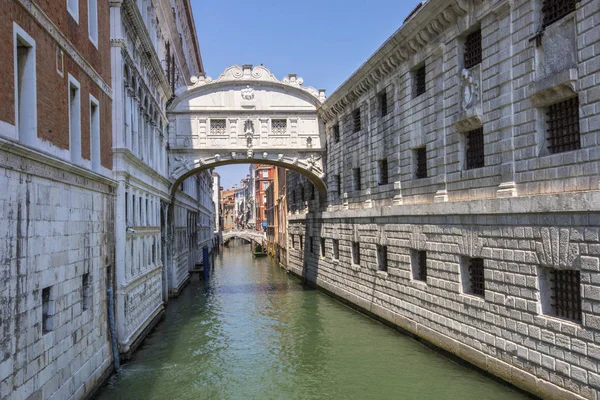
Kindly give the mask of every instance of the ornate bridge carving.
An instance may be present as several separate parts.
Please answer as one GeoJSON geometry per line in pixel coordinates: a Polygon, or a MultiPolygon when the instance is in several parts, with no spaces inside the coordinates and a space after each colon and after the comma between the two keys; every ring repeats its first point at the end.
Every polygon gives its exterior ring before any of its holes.
{"type": "Polygon", "coordinates": [[[222,237],[224,242],[233,238],[236,237],[251,241],[253,240],[258,242],[262,242],[262,240],[266,239],[266,234],[253,230],[244,229],[246,230],[229,230],[223,231],[222,237]]]}
{"type": "Polygon", "coordinates": [[[280,81],[266,67],[245,65],[229,67],[216,80],[202,76],[193,78],[194,85],[177,89],[175,98],[169,107],[169,174],[175,188],[185,178],[201,170],[228,164],[251,163],[276,165],[296,171],[308,177],[319,190],[325,191],[323,163],[325,140],[324,126],[317,114],[317,109],[325,99],[324,91],[302,86],[303,81],[294,74],[290,74],[280,81]]]}

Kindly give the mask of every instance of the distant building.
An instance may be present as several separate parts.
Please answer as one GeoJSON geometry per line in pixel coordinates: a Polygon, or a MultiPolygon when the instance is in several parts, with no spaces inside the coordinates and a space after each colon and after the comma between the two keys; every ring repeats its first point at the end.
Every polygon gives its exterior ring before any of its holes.
{"type": "Polygon", "coordinates": [[[275,174],[275,167],[270,165],[265,165],[257,164],[255,170],[255,215],[256,231],[266,231],[267,225],[267,221],[266,206],[267,202],[266,191],[270,184],[273,182],[275,174]]]}
{"type": "Polygon", "coordinates": [[[223,229],[224,231],[228,230],[235,229],[235,190],[233,189],[221,191],[221,206],[223,214],[222,223],[223,229]]]}

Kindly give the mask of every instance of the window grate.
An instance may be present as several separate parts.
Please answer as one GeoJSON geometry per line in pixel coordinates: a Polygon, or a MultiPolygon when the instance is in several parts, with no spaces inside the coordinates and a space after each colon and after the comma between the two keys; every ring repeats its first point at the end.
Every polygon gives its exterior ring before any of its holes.
{"type": "Polygon", "coordinates": [[[475,295],[481,296],[485,296],[484,270],[484,260],[480,258],[472,258],[470,260],[469,271],[471,287],[471,293],[475,295]]]}
{"type": "Polygon", "coordinates": [[[386,271],[388,270],[387,259],[387,246],[379,245],[377,245],[377,250],[378,270],[381,271],[386,271]]]}
{"type": "Polygon", "coordinates": [[[339,143],[340,139],[340,128],[339,124],[335,124],[332,129],[334,140],[335,143],[339,143]]]}
{"type": "Polygon", "coordinates": [[[466,133],[466,169],[472,169],[484,167],[485,163],[484,150],[484,145],[483,128],[479,128],[466,133]]]}
{"type": "Polygon", "coordinates": [[[388,109],[387,94],[384,90],[383,92],[379,94],[378,99],[379,110],[379,114],[382,118],[388,114],[388,109]]]}
{"type": "Polygon", "coordinates": [[[482,44],[481,29],[479,29],[466,36],[465,43],[464,64],[464,68],[469,69],[481,63],[482,61],[482,44]]]}
{"type": "Polygon", "coordinates": [[[543,29],[550,25],[576,10],[576,3],[580,0],[544,0],[542,8],[543,18],[543,29]]]}
{"type": "Polygon", "coordinates": [[[361,117],[360,108],[359,108],[353,111],[353,113],[352,118],[353,116],[353,132],[357,132],[361,130],[361,117]]]}
{"type": "Polygon", "coordinates": [[[419,251],[418,254],[418,267],[417,272],[418,274],[417,279],[422,281],[426,281],[427,279],[427,262],[426,251],[419,251]]]}
{"type": "Polygon", "coordinates": [[[579,322],[582,321],[580,282],[580,271],[568,270],[552,270],[550,278],[552,287],[552,310],[555,316],[579,322]]]}
{"type": "Polygon", "coordinates": [[[388,176],[388,168],[387,159],[383,159],[378,161],[379,173],[379,185],[384,185],[388,184],[389,181],[388,176]]]}
{"type": "Polygon", "coordinates": [[[210,120],[210,134],[213,135],[225,135],[226,133],[226,120],[224,119],[213,119],[215,120],[210,120]]]}
{"type": "Polygon", "coordinates": [[[552,154],[580,149],[581,147],[580,141],[579,118],[579,101],[577,96],[573,98],[553,105],[549,107],[547,115],[548,149],[552,154]]]}
{"type": "Polygon", "coordinates": [[[416,179],[427,178],[427,157],[426,146],[421,148],[415,149],[416,165],[416,179]]]}
{"type": "Polygon", "coordinates": [[[285,119],[273,119],[271,122],[271,133],[274,134],[286,134],[287,130],[287,120],[285,119]]]}
{"type": "Polygon", "coordinates": [[[354,187],[355,191],[359,191],[362,189],[361,184],[361,173],[360,168],[355,168],[353,169],[354,181],[354,187]]]}
{"type": "Polygon", "coordinates": [[[423,65],[415,71],[414,75],[415,79],[415,97],[417,97],[425,93],[426,91],[426,67],[423,65]]]}

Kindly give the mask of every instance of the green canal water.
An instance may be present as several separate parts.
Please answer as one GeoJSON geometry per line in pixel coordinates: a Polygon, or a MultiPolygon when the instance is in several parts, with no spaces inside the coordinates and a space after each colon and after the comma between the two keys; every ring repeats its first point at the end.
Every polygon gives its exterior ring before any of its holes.
{"type": "Polygon", "coordinates": [[[252,258],[249,246],[238,241],[216,257],[213,275],[208,283],[199,282],[196,275],[180,297],[169,302],[165,319],[148,337],[119,375],[113,376],[97,397],[102,400],[127,399],[357,399],[453,400],[458,399],[489,400],[528,399],[525,395],[474,370],[457,364],[407,337],[362,315],[321,293],[306,288],[266,258],[252,258]]]}

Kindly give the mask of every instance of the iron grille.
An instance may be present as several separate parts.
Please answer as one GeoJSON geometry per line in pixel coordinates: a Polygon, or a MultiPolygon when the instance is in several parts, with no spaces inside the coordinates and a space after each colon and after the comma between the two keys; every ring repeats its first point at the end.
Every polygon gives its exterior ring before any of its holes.
{"type": "Polygon", "coordinates": [[[552,298],[552,309],[555,316],[579,322],[582,322],[580,283],[580,272],[572,270],[551,270],[552,298]]]}
{"type": "Polygon", "coordinates": [[[470,261],[469,269],[471,288],[471,293],[475,295],[481,296],[485,296],[484,271],[484,260],[480,258],[471,258],[470,261]]]}
{"type": "Polygon", "coordinates": [[[464,68],[469,69],[481,63],[482,61],[482,45],[481,28],[467,35],[465,42],[464,65],[464,68]]]}
{"type": "Polygon", "coordinates": [[[361,130],[361,119],[360,108],[357,109],[353,111],[353,132],[357,132],[361,130]]]}
{"type": "Polygon", "coordinates": [[[388,112],[387,94],[384,90],[383,92],[379,94],[379,102],[378,100],[379,108],[379,113],[381,117],[387,116],[388,112]]]}
{"type": "Polygon", "coordinates": [[[421,280],[422,281],[426,281],[427,279],[427,262],[426,251],[419,251],[418,254],[418,267],[417,272],[418,274],[417,279],[421,280]]]}
{"type": "Polygon", "coordinates": [[[354,171],[354,188],[356,191],[360,191],[362,187],[361,186],[361,173],[360,168],[356,168],[352,171],[354,171]]]}
{"type": "Polygon", "coordinates": [[[416,179],[427,178],[427,158],[426,147],[422,147],[415,150],[416,162],[416,179]]]}
{"type": "Polygon", "coordinates": [[[548,149],[552,154],[580,149],[579,110],[579,103],[578,96],[570,99],[550,106],[547,113],[548,139],[548,149]]]}
{"type": "Polygon", "coordinates": [[[425,93],[426,91],[426,69],[424,65],[423,65],[415,71],[414,75],[415,77],[415,97],[417,97],[425,93]]]}
{"type": "Polygon", "coordinates": [[[353,242],[352,245],[352,250],[353,264],[358,265],[360,264],[360,243],[358,242],[353,242]]]}
{"type": "Polygon", "coordinates": [[[485,164],[484,149],[484,145],[483,128],[479,128],[466,133],[466,169],[482,168],[485,164]]]}
{"type": "Polygon", "coordinates": [[[287,131],[287,120],[285,119],[273,119],[271,122],[271,133],[274,134],[285,134],[287,131]]]}
{"type": "Polygon", "coordinates": [[[544,0],[542,8],[543,18],[543,29],[550,25],[576,10],[576,3],[580,0],[544,0]]]}
{"type": "Polygon", "coordinates": [[[379,185],[384,185],[388,184],[389,179],[388,178],[388,168],[387,159],[383,159],[378,161],[379,167],[379,185]]]}
{"type": "Polygon", "coordinates": [[[335,124],[332,129],[334,140],[335,143],[339,143],[340,139],[340,128],[339,124],[335,124]]]}
{"type": "Polygon", "coordinates": [[[210,122],[210,134],[215,135],[225,135],[226,133],[226,120],[224,119],[211,119],[210,122]]]}

